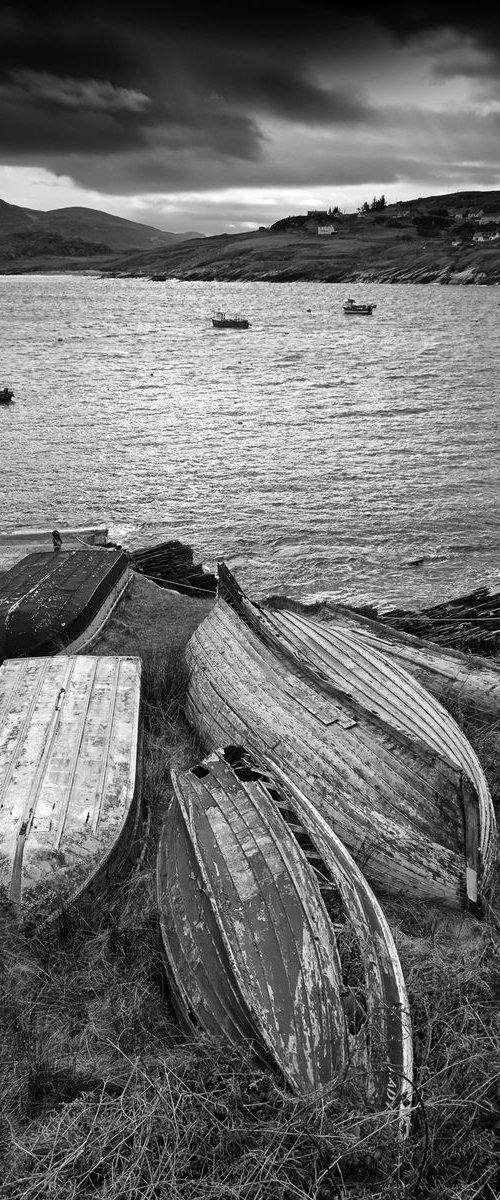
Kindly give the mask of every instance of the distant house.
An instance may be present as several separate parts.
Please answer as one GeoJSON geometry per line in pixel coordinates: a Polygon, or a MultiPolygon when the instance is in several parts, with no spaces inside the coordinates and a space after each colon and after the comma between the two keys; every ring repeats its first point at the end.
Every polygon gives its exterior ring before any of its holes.
{"type": "Polygon", "coordinates": [[[473,210],[475,211],[470,210],[468,211],[467,216],[470,218],[480,218],[484,216],[484,210],[480,209],[482,210],[473,210]]]}
{"type": "Polygon", "coordinates": [[[318,225],[317,231],[319,236],[329,236],[337,232],[336,226],[331,225],[318,225]]]}
{"type": "Polygon", "coordinates": [[[474,234],[472,240],[475,242],[481,242],[495,240],[500,239],[500,232],[496,231],[498,232],[493,233],[481,232],[474,234]]]}
{"type": "Polygon", "coordinates": [[[320,220],[324,220],[328,218],[328,214],[326,210],[308,210],[307,214],[308,218],[314,218],[320,220]]]}
{"type": "Polygon", "coordinates": [[[491,214],[483,216],[479,219],[479,225],[500,224],[500,214],[491,214]]]}

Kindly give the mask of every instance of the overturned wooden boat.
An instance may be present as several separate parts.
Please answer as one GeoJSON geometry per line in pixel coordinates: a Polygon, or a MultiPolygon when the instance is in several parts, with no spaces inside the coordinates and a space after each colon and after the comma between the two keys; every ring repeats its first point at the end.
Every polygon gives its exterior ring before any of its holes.
{"type": "Polygon", "coordinates": [[[53,920],[62,905],[69,906],[85,892],[99,895],[108,888],[131,854],[138,821],[140,798],[140,659],[132,657],[80,656],[16,659],[0,666],[0,887],[19,917],[43,921],[53,920]]]}
{"type": "Polygon", "coordinates": [[[266,612],[260,605],[248,599],[225,564],[218,567],[219,593],[266,643],[326,694],[347,697],[365,712],[416,743],[421,743],[463,774],[473,788],[463,790],[466,855],[466,896],[474,905],[477,901],[479,855],[487,875],[491,870],[496,855],[497,831],[491,795],[482,767],[469,741],[448,711],[413,677],[355,632],[333,623],[319,624],[294,611],[266,612]]]}
{"type": "Polygon", "coordinates": [[[120,550],[90,547],[55,553],[40,551],[28,555],[0,577],[0,659],[68,652],[76,653],[88,648],[98,636],[112,612],[131,582],[132,574],[126,553],[120,550]]]}
{"type": "Polygon", "coordinates": [[[390,929],[377,900],[349,854],[310,803],[289,782],[285,775],[271,779],[240,746],[217,750],[191,771],[171,774],[175,793],[162,832],[158,855],[157,888],[163,946],[174,1002],[181,1020],[189,1028],[196,1024],[215,1034],[225,1033],[235,1043],[249,1042],[264,1064],[276,1064],[291,1087],[299,1093],[320,1092],[334,1083],[352,1082],[376,1107],[393,1107],[406,1113],[411,1099],[412,1069],[411,1021],[402,971],[390,929]]]}
{"type": "Polygon", "coordinates": [[[498,719],[500,712],[500,670],[493,659],[446,647],[393,627],[347,606],[329,601],[326,606],[302,606],[298,602],[275,596],[266,602],[266,610],[280,611],[284,608],[301,612],[318,624],[333,625],[352,631],[366,643],[419,680],[421,684],[446,706],[479,717],[498,719]]]}
{"type": "Polygon", "coordinates": [[[495,820],[485,780],[480,803],[476,787],[464,770],[428,744],[368,709],[353,697],[322,683],[270,647],[221,597],[191,637],[186,653],[188,667],[187,714],[207,749],[223,744],[242,743],[272,770],[284,770],[292,783],[307,797],[336,832],[371,882],[387,892],[425,898],[457,907],[469,902],[473,907],[486,885],[495,852],[495,820]]]}

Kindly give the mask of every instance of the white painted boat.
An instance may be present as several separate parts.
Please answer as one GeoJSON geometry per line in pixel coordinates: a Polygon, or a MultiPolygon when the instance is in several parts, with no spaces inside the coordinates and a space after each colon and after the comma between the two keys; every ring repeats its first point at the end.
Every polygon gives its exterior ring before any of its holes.
{"type": "Polygon", "coordinates": [[[277,1065],[293,1091],[316,1094],[336,1082],[352,1081],[375,1107],[399,1109],[402,1124],[412,1096],[412,1039],[408,999],[398,955],[387,921],[371,889],[341,842],[283,772],[278,780],[259,768],[246,751],[234,746],[217,750],[189,772],[172,772],[174,795],[162,833],[158,855],[157,888],[163,946],[174,1002],[183,1023],[227,1036],[235,1043],[250,1043],[262,1061],[277,1065]]]}
{"type": "MultiPolygon", "coordinates": [[[[46,544],[52,546],[52,537],[54,526],[41,528],[25,526],[11,527],[0,530],[0,546],[12,543],[31,543],[39,545],[46,544]]],[[[100,526],[58,526],[64,547],[68,543],[77,544],[106,544],[108,532],[108,527],[100,526]]]]}
{"type": "Polygon", "coordinates": [[[103,656],[56,657],[7,660],[0,670],[0,884],[19,915],[41,921],[52,920],[62,904],[69,905],[87,891],[98,894],[107,889],[130,852],[138,820],[140,797],[139,779],[140,773],[139,727],[141,663],[139,658],[103,656]]]}
{"type": "Polygon", "coordinates": [[[418,897],[460,908],[467,901],[468,861],[478,850],[464,835],[464,804],[477,812],[477,796],[462,772],[419,740],[414,740],[367,711],[349,697],[325,693],[269,648],[224,600],[220,599],[189,640],[186,655],[189,674],[186,712],[206,749],[229,744],[244,744],[260,762],[273,763],[306,796],[339,836],[369,880],[384,891],[418,897]]]}
{"type": "Polygon", "coordinates": [[[417,743],[421,743],[464,774],[473,787],[465,802],[463,817],[466,831],[466,889],[468,901],[476,905],[478,897],[478,872],[481,866],[483,877],[489,877],[496,859],[498,844],[496,820],[491,795],[483,769],[468,739],[448,711],[410,674],[357,632],[332,622],[317,623],[294,611],[268,612],[248,599],[225,564],[219,564],[219,591],[267,644],[327,695],[348,697],[365,712],[417,743]]]}

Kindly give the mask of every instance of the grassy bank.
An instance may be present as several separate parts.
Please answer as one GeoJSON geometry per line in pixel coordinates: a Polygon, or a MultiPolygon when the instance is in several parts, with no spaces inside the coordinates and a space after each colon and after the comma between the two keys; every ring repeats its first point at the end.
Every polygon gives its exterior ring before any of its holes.
{"type": "MultiPolygon", "coordinates": [[[[183,718],[184,674],[182,646],[213,604],[210,598],[188,599],[136,576],[132,590],[116,612],[94,652],[140,654],[143,661],[144,757],[142,842],[134,871],[104,908],[81,905],[77,913],[64,913],[52,933],[23,936],[4,915],[4,935],[0,951],[2,970],[1,1046],[0,1195],[11,1200],[256,1200],[335,1200],[347,1197],[427,1197],[433,1200],[495,1200],[500,1184],[500,942],[494,906],[482,922],[425,905],[383,901],[400,951],[412,1010],[417,1088],[411,1138],[398,1148],[392,1115],[368,1111],[339,1086],[317,1103],[289,1095],[278,1078],[261,1071],[246,1054],[204,1036],[185,1039],[171,1009],[162,966],[153,891],[158,834],[171,794],[168,769],[194,764],[202,750],[183,718]]],[[[466,728],[482,759],[496,802],[499,794],[498,728],[476,725],[466,728]]]]}

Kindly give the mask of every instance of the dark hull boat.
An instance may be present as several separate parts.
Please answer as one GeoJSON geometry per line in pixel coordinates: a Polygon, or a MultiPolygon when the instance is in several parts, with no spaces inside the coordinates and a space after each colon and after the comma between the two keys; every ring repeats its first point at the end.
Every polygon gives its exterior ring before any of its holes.
{"type": "Polygon", "coordinates": [[[485,780],[482,804],[471,778],[448,757],[388,719],[366,708],[357,698],[311,674],[270,646],[221,598],[191,638],[186,651],[189,674],[187,697],[187,714],[207,748],[241,742],[273,771],[285,771],[292,784],[300,790],[337,833],[371,882],[388,892],[424,898],[458,907],[467,901],[476,904],[478,877],[483,888],[494,853],[495,822],[485,780]]]}
{"type": "Polygon", "coordinates": [[[89,647],[102,629],[132,579],[127,555],[121,550],[90,547],[54,553],[40,551],[28,555],[0,577],[0,659],[55,654],[64,650],[75,653],[89,647]]]}
{"type": "Polygon", "coordinates": [[[0,669],[0,885],[18,917],[36,922],[52,921],[63,903],[68,906],[86,892],[99,896],[108,889],[131,853],[139,817],[140,731],[140,659],[104,656],[59,657],[9,660],[0,669]]]}
{"type": "Polygon", "coordinates": [[[159,844],[157,883],[162,939],[174,1001],[182,1023],[226,1035],[236,1043],[249,1042],[263,1063],[277,1065],[291,1087],[299,1093],[318,1093],[336,1082],[350,1080],[377,1107],[407,1108],[411,1099],[412,1047],[408,1003],[398,955],[382,909],[349,854],[310,804],[285,779],[272,781],[239,747],[218,750],[192,771],[172,774],[174,794],[159,844]]]}

